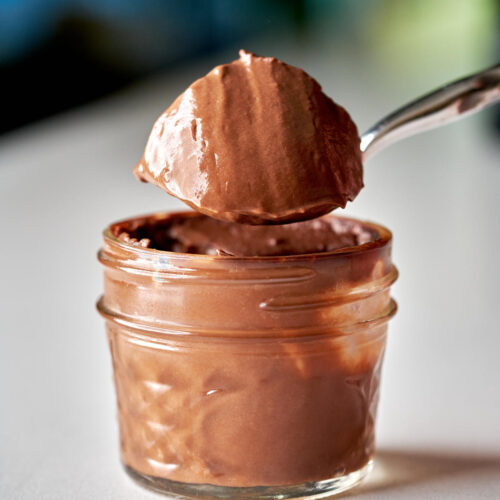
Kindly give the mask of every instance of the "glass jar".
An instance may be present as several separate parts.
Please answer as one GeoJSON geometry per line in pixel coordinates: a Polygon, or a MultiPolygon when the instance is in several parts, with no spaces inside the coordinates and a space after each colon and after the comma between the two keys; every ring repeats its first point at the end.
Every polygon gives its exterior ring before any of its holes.
{"type": "Polygon", "coordinates": [[[255,498],[288,498],[327,495],[353,487],[369,472],[374,451],[374,431],[381,368],[386,340],[387,322],[397,309],[389,290],[398,275],[391,261],[391,232],[379,225],[362,222],[362,227],[371,233],[371,240],[361,245],[322,253],[276,257],[244,257],[185,254],[145,248],[118,238],[120,231],[130,231],[158,221],[163,223],[173,217],[190,217],[189,213],[152,215],[112,224],[104,232],[104,246],[98,257],[104,268],[104,293],[97,306],[105,320],[114,369],[123,465],[133,478],[155,490],[188,497],[255,498]]]}

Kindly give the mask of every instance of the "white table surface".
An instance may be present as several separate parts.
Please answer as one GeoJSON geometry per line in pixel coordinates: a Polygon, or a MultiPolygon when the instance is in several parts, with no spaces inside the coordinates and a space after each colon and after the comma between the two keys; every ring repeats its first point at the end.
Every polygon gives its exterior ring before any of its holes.
{"type": "MultiPolygon", "coordinates": [[[[120,468],[110,360],[102,322],[93,305],[101,291],[101,270],[94,255],[100,245],[100,232],[110,221],[137,214],[182,206],[156,188],[138,183],[130,172],[140,155],[154,119],[182,89],[216,63],[234,58],[231,52],[174,71],[109,99],[4,136],[0,141],[0,499],[53,500],[99,499],[116,500],[160,498],[134,484],[120,468]]],[[[488,132],[485,113],[448,127],[407,140],[379,154],[366,168],[364,191],[346,213],[383,223],[394,231],[394,259],[401,273],[393,292],[400,310],[390,325],[379,412],[376,468],[364,485],[345,496],[368,499],[500,498],[500,249],[500,149],[498,137],[488,132]]],[[[262,42],[248,48],[278,56],[313,73],[330,95],[347,107],[362,130],[396,106],[442,82],[430,79],[384,79],[377,67],[326,51],[262,42]]]]}

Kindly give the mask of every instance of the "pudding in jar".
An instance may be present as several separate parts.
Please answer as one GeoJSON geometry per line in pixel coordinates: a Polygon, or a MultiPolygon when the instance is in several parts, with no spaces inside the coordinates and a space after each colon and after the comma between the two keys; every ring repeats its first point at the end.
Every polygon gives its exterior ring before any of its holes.
{"type": "Polygon", "coordinates": [[[104,246],[98,255],[104,267],[104,294],[97,305],[105,320],[113,362],[118,408],[122,461],[131,475],[157,490],[188,496],[250,497],[255,498],[297,497],[342,491],[357,483],[368,471],[374,451],[374,430],[387,323],[396,310],[388,292],[398,273],[391,262],[391,233],[377,224],[333,216],[282,226],[250,226],[217,220],[193,212],[149,215],[112,224],[104,233],[104,246]]]}

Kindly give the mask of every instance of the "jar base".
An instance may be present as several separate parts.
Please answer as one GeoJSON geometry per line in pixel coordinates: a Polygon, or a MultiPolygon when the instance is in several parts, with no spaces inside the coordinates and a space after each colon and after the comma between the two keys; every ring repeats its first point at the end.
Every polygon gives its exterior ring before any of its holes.
{"type": "Polygon", "coordinates": [[[142,486],[160,493],[166,494],[172,497],[181,499],[204,498],[247,499],[279,499],[300,498],[317,499],[342,493],[358,485],[369,473],[373,465],[372,459],[360,469],[345,475],[325,480],[313,482],[308,482],[296,485],[241,487],[232,487],[207,484],[198,484],[179,482],[140,473],[124,464],[125,470],[132,479],[142,486]]]}

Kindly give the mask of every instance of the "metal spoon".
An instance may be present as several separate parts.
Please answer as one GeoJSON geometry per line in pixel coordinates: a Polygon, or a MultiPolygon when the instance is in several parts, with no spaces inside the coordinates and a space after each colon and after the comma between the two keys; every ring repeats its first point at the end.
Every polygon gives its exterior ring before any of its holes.
{"type": "Polygon", "coordinates": [[[440,126],[447,124],[464,116],[478,111],[500,100],[500,63],[490,68],[453,82],[415,100],[393,112],[378,122],[364,133],[361,137],[361,149],[364,162],[382,149],[406,137],[440,126]]]}

